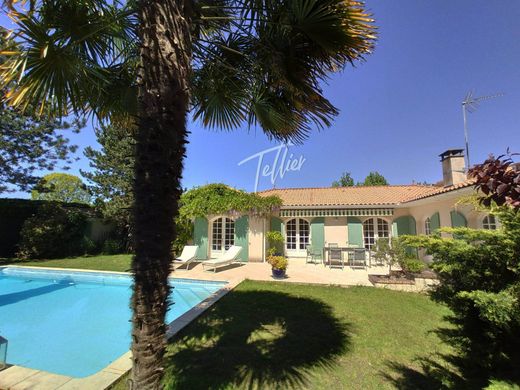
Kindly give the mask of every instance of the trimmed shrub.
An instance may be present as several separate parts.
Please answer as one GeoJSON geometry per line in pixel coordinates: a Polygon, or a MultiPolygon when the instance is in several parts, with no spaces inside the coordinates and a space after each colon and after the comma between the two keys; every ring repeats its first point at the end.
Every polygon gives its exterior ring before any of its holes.
{"type": "Polygon", "coordinates": [[[15,256],[20,238],[20,232],[25,221],[37,212],[38,209],[43,202],[33,201],[22,199],[0,199],[0,257],[11,257],[15,256]]]}
{"type": "Polygon", "coordinates": [[[84,233],[87,225],[87,217],[85,213],[56,203],[50,203],[48,204],[43,204],[38,210],[35,215],[27,219],[24,223],[20,233],[21,239],[19,245],[18,257],[27,259],[56,258],[81,255],[85,254],[93,246],[86,242],[84,233]]]}
{"type": "Polygon", "coordinates": [[[424,270],[425,266],[424,262],[420,260],[413,256],[407,255],[399,261],[399,264],[402,270],[406,273],[418,273],[424,270]]]}

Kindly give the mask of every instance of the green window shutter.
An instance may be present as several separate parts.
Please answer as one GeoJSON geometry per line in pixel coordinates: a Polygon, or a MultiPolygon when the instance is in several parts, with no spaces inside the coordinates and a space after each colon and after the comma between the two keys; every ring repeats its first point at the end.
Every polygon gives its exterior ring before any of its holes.
{"type": "Polygon", "coordinates": [[[314,252],[318,252],[323,253],[323,248],[325,244],[324,233],[324,217],[319,217],[315,218],[311,221],[310,227],[311,233],[311,244],[313,248],[314,252]]]}
{"type": "Polygon", "coordinates": [[[198,247],[196,257],[199,260],[204,260],[208,258],[208,220],[203,217],[196,217],[194,224],[194,242],[198,247]]]}
{"type": "Polygon", "coordinates": [[[440,216],[438,212],[437,212],[431,216],[430,219],[430,229],[432,233],[433,233],[440,228],[440,216]]]}
{"type": "Polygon", "coordinates": [[[415,219],[411,216],[403,216],[398,218],[393,222],[392,226],[393,234],[394,236],[411,235],[416,235],[416,224],[415,219]]]}
{"type": "Polygon", "coordinates": [[[281,219],[280,219],[276,217],[272,217],[270,221],[270,230],[273,231],[277,231],[281,233],[284,238],[285,236],[285,227],[281,219]]]}
{"type": "Polygon", "coordinates": [[[277,231],[281,233],[283,233],[282,225],[282,221],[278,218],[274,217],[272,217],[270,221],[270,230],[273,231],[277,231]]]}
{"type": "MultiPolygon", "coordinates": [[[[415,219],[411,216],[403,216],[394,220],[392,225],[393,231],[393,237],[397,237],[405,235],[416,235],[417,231],[416,230],[416,223],[415,219]]],[[[406,252],[411,255],[417,255],[417,250],[413,248],[406,248],[406,252]]]]}
{"type": "Polygon", "coordinates": [[[467,221],[463,214],[460,213],[456,211],[451,211],[450,213],[451,219],[451,223],[452,227],[466,227],[467,225],[467,221]]]}
{"type": "Polygon", "coordinates": [[[348,233],[348,245],[355,246],[364,247],[362,223],[358,218],[352,217],[347,217],[348,233]]]}
{"type": "Polygon", "coordinates": [[[235,227],[234,244],[243,248],[239,256],[240,260],[244,262],[248,261],[249,237],[248,238],[249,230],[249,220],[248,216],[243,216],[235,220],[235,227]]]}

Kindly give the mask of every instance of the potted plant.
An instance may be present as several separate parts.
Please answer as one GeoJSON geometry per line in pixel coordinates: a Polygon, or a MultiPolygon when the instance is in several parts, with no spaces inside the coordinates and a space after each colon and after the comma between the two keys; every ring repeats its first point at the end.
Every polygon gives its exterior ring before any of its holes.
{"type": "Polygon", "coordinates": [[[271,266],[272,268],[272,273],[273,277],[278,278],[284,278],[286,273],[286,271],[288,264],[288,260],[283,256],[278,256],[274,255],[272,256],[268,256],[267,261],[271,266]]]}
{"type": "Polygon", "coordinates": [[[275,278],[284,278],[288,264],[288,260],[283,255],[283,245],[284,239],[282,234],[278,231],[269,231],[266,235],[269,244],[269,248],[267,252],[267,262],[271,265],[272,269],[272,273],[275,278]]]}

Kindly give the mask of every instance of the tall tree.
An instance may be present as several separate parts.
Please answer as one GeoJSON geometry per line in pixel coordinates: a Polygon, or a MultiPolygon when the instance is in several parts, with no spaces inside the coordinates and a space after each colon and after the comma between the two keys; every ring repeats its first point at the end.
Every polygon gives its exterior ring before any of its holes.
{"type": "Polygon", "coordinates": [[[351,175],[350,172],[344,172],[338,181],[333,181],[332,186],[333,187],[349,187],[354,186],[354,180],[351,175]]]}
{"type": "Polygon", "coordinates": [[[82,125],[78,120],[72,124],[59,120],[37,115],[29,110],[25,112],[0,104],[0,192],[11,192],[16,190],[27,191],[41,179],[36,173],[41,170],[53,170],[59,165],[63,170],[75,159],[71,156],[76,150],[76,145],[70,145],[68,138],[64,136],[63,131],[78,131],[82,125]]]}
{"type": "Polygon", "coordinates": [[[56,201],[70,203],[79,203],[90,204],[91,196],[86,186],[79,177],[70,174],[62,173],[52,173],[44,176],[31,192],[31,198],[34,200],[41,200],[56,201]]]}
{"type": "Polygon", "coordinates": [[[134,388],[159,388],[163,371],[161,363],[165,348],[165,316],[168,306],[169,286],[167,282],[171,261],[170,245],[175,235],[173,221],[177,214],[184,154],[187,136],[186,117],[191,103],[195,117],[208,127],[239,128],[242,124],[259,125],[270,138],[302,142],[314,127],[328,126],[339,111],[323,96],[320,84],[332,72],[340,70],[371,52],[375,37],[372,22],[361,1],[349,0],[210,0],[206,1],[174,0],[141,0],[121,5],[118,1],[34,0],[28,13],[15,15],[16,30],[14,36],[21,50],[14,50],[6,67],[0,71],[4,84],[13,84],[11,93],[6,97],[11,104],[22,105],[31,100],[44,101],[60,113],[69,109],[89,109],[100,115],[118,116],[125,113],[136,119],[136,156],[134,193],[135,255],[132,265],[134,280],[132,303],[133,311],[132,350],[134,362],[132,376],[134,388]],[[137,104],[131,103],[136,90],[137,104]],[[138,41],[138,51],[133,45],[138,41]]]}
{"type": "Polygon", "coordinates": [[[369,173],[362,184],[360,185],[367,186],[385,186],[389,184],[384,176],[379,173],[376,171],[369,173]]]}
{"type": "Polygon", "coordinates": [[[133,135],[133,131],[120,124],[100,125],[96,130],[97,141],[102,147],[98,150],[90,147],[86,148],[84,154],[90,161],[90,171],[81,171],[82,176],[86,178],[91,184],[89,188],[95,200],[95,204],[101,211],[104,217],[116,222],[121,234],[127,237],[126,242],[128,248],[131,241],[132,227],[131,219],[133,199],[133,188],[135,157],[135,139],[133,135]]]}

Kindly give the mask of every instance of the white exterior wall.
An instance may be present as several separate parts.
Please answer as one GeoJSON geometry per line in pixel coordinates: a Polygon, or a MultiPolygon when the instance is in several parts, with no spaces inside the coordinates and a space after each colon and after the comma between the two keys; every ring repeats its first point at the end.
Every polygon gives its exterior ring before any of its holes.
{"type": "MultiPolygon", "coordinates": [[[[451,211],[456,211],[464,215],[470,228],[482,228],[482,219],[486,214],[475,211],[473,205],[461,204],[456,203],[464,196],[473,194],[473,189],[469,188],[464,191],[460,191],[456,194],[451,193],[430,198],[415,202],[410,207],[396,210],[399,211],[399,215],[410,215],[415,218],[417,227],[417,234],[425,234],[425,220],[438,212],[439,214],[441,227],[451,227],[451,211]]],[[[397,213],[394,213],[394,218],[396,217],[397,213]]]]}
{"type": "Polygon", "coordinates": [[[347,244],[348,237],[347,218],[345,217],[325,217],[324,222],[324,232],[325,246],[329,243],[337,243],[341,247],[347,244]]]}
{"type": "Polygon", "coordinates": [[[260,262],[264,261],[264,224],[268,224],[267,223],[264,218],[254,217],[252,215],[249,219],[249,262],[260,262]]]}

